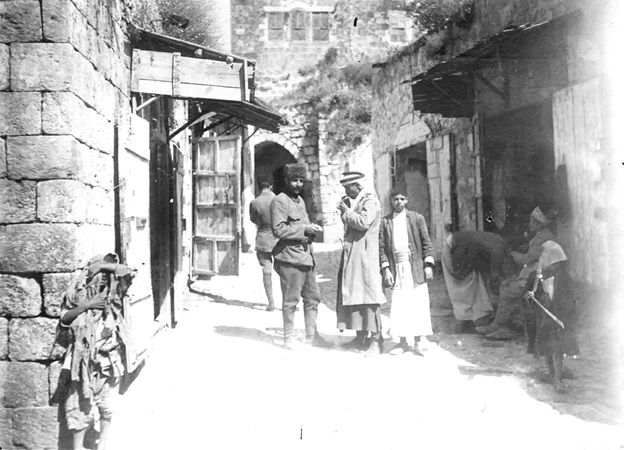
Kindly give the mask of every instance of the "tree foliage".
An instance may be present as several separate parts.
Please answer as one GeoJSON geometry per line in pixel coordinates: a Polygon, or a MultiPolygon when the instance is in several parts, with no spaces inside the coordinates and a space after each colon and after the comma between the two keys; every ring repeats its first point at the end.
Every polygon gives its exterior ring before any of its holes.
{"type": "Polygon", "coordinates": [[[124,0],[126,14],[134,25],[173,37],[216,49],[218,50],[221,45],[220,35],[221,31],[214,18],[216,7],[215,3],[211,0],[124,0]]]}
{"type": "Polygon", "coordinates": [[[170,36],[213,48],[219,48],[221,44],[220,39],[220,30],[214,19],[215,4],[210,0],[156,0],[156,4],[160,15],[163,33],[170,36]]]}
{"type": "Polygon", "coordinates": [[[373,70],[370,62],[361,62],[339,65],[338,52],[335,48],[330,48],[322,59],[314,66],[304,67],[298,71],[304,79],[295,90],[281,100],[282,106],[294,107],[300,115],[306,116],[306,123],[317,123],[318,118],[324,119],[325,127],[324,142],[330,154],[338,152],[347,152],[356,148],[369,133],[371,116],[371,83],[373,70]]]}
{"type": "Polygon", "coordinates": [[[413,18],[416,24],[428,32],[433,33],[447,29],[452,24],[462,27],[469,25],[472,20],[473,6],[474,0],[420,0],[415,2],[411,2],[407,8],[408,12],[413,18]]]}

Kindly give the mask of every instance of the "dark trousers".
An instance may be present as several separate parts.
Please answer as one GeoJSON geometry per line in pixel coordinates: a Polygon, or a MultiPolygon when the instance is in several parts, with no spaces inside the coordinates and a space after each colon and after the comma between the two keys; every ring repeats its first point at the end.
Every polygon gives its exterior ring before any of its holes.
{"type": "Polygon", "coordinates": [[[301,297],[303,300],[305,327],[305,334],[306,338],[310,339],[314,338],[316,331],[316,321],[318,306],[321,300],[320,293],[315,277],[315,271],[313,267],[304,267],[285,264],[275,261],[274,265],[275,271],[279,274],[283,300],[282,305],[284,339],[288,339],[293,335],[295,311],[301,297]]]}
{"type": "Polygon", "coordinates": [[[523,327],[522,300],[522,296],[526,290],[526,279],[518,275],[503,280],[500,286],[500,293],[495,318],[493,323],[500,326],[511,325],[523,327]]]}

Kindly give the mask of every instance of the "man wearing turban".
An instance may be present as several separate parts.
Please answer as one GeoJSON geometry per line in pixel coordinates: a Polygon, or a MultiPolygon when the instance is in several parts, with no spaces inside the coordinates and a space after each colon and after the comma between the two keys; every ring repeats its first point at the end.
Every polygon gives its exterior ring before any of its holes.
{"type": "Polygon", "coordinates": [[[485,335],[486,339],[495,340],[508,340],[519,336],[519,332],[513,330],[512,322],[518,317],[522,317],[521,306],[521,299],[525,291],[525,285],[530,274],[535,271],[542,251],[542,246],[546,241],[555,240],[554,234],[547,228],[550,222],[538,206],[531,213],[529,217],[529,232],[532,236],[528,246],[528,250],[525,254],[514,250],[510,254],[514,262],[522,268],[519,273],[506,279],[501,283],[499,299],[494,321],[489,325],[475,328],[478,333],[485,335]]]}

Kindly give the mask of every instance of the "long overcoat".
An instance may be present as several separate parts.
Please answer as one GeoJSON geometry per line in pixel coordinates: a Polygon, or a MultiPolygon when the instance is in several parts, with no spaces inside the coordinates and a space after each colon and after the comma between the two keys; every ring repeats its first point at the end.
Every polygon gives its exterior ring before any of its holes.
{"type": "Polygon", "coordinates": [[[369,304],[380,304],[386,302],[382,287],[379,263],[379,229],[381,217],[381,208],[379,200],[376,194],[370,191],[364,191],[360,199],[353,208],[345,211],[341,216],[345,229],[343,249],[339,275],[338,297],[342,299],[342,306],[349,306],[369,304]]]}
{"type": "MultiPolygon", "coordinates": [[[[424,271],[424,259],[433,256],[432,245],[429,235],[424,217],[415,211],[406,210],[407,224],[411,269],[415,287],[425,282],[424,271]]],[[[396,264],[394,256],[392,236],[393,236],[393,215],[391,214],[383,218],[381,226],[380,241],[380,266],[388,266],[396,280],[396,264]]]]}

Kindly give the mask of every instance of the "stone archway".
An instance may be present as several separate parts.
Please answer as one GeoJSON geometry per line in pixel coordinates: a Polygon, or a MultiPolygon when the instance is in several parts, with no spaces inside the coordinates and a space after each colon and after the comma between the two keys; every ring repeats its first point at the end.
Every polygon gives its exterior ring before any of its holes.
{"type": "Polygon", "coordinates": [[[259,195],[259,184],[264,181],[268,181],[273,185],[273,189],[276,194],[284,191],[282,170],[284,165],[297,162],[296,158],[285,148],[281,145],[272,141],[265,141],[256,145],[254,149],[255,167],[254,171],[255,187],[255,194],[259,195]]]}

